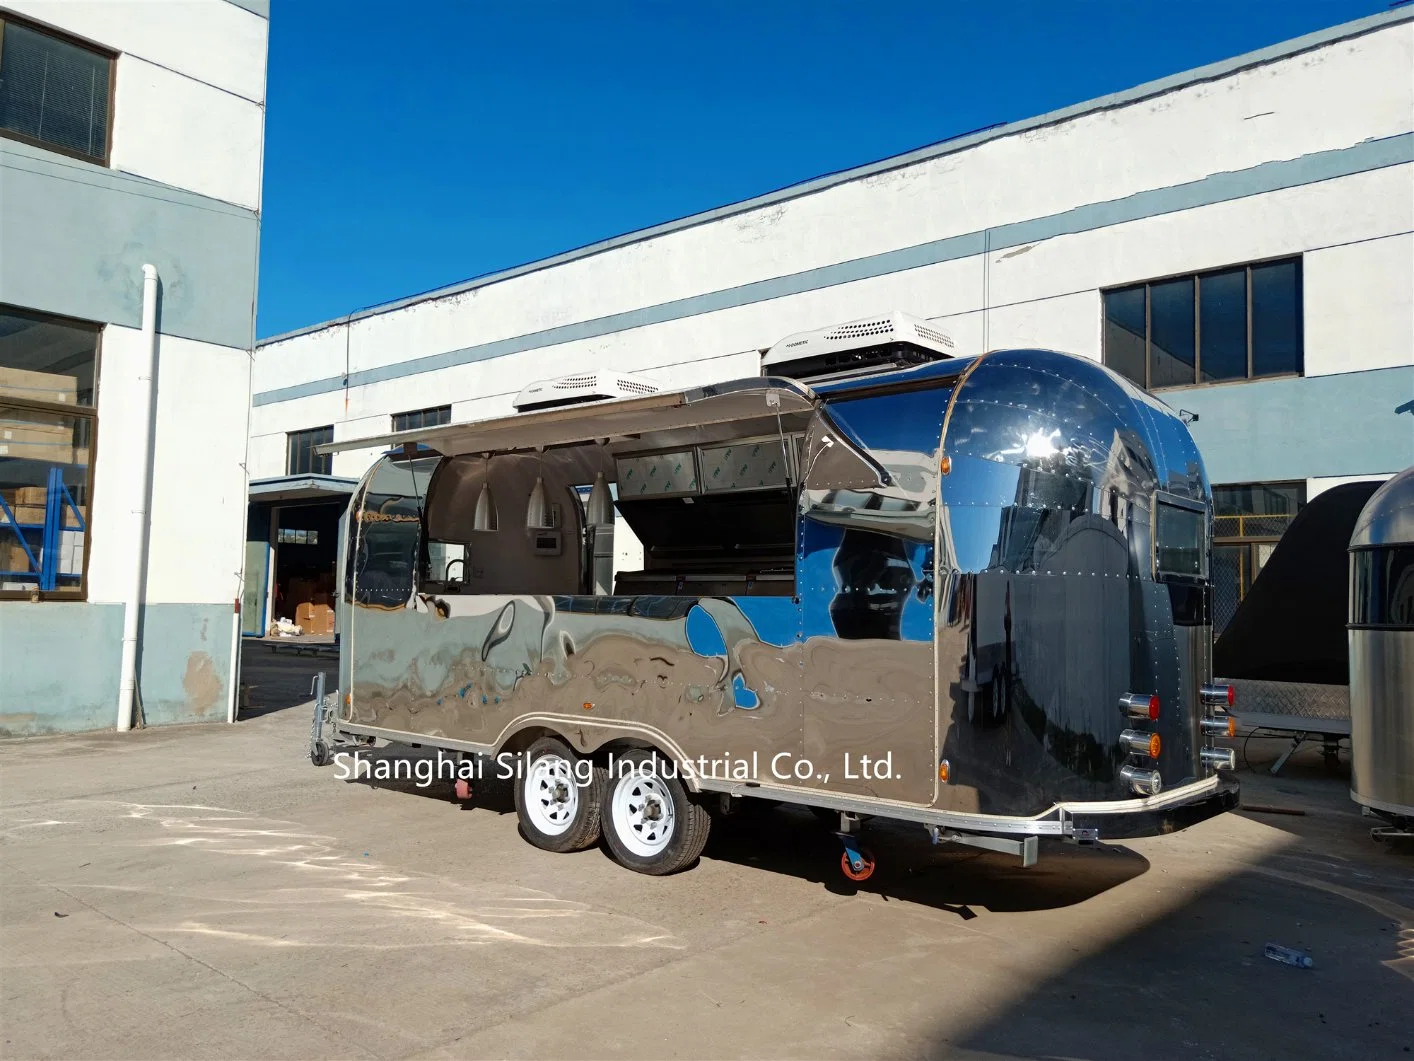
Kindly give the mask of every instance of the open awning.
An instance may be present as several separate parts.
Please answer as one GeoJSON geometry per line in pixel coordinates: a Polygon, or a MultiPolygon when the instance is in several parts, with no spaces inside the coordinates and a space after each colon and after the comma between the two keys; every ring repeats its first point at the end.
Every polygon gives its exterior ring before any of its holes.
{"type": "Polygon", "coordinates": [[[324,475],[306,474],[274,477],[252,480],[249,485],[248,492],[250,502],[271,503],[282,503],[296,501],[344,501],[358,485],[358,480],[324,475]]]}
{"type": "Polygon", "coordinates": [[[685,391],[554,408],[469,423],[444,425],[324,444],[315,448],[321,454],[357,449],[372,449],[419,445],[446,456],[488,452],[503,453],[541,449],[605,440],[637,439],[667,431],[809,413],[817,403],[814,393],[805,385],[785,379],[759,378],[685,391]]]}

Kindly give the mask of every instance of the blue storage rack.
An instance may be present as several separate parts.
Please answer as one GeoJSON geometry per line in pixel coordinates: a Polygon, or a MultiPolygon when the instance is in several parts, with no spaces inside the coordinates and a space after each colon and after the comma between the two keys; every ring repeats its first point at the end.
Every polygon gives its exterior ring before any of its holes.
{"type": "Polygon", "coordinates": [[[58,588],[60,581],[78,582],[82,574],[58,571],[61,537],[65,529],[87,534],[86,521],[62,477],[62,467],[50,466],[48,475],[44,523],[19,523],[13,508],[0,496],[0,528],[8,528],[13,531],[28,560],[29,568],[23,571],[0,571],[0,578],[36,581],[39,591],[52,591],[58,588]],[[65,511],[72,511],[77,527],[64,528],[65,511]],[[35,553],[31,536],[38,534],[40,540],[38,557],[35,553]]]}

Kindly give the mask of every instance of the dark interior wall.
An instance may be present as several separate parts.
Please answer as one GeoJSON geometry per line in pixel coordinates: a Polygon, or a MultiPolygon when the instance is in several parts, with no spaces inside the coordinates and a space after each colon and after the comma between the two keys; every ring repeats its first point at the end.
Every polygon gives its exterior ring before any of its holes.
{"type": "Polygon", "coordinates": [[[276,519],[277,539],[279,530],[307,530],[317,532],[318,538],[315,544],[277,542],[275,552],[275,572],[276,594],[274,616],[294,620],[297,605],[312,594],[322,593],[332,598],[337,558],[338,523],[345,507],[345,502],[324,502],[315,504],[287,505],[279,508],[276,519]],[[311,588],[304,583],[314,583],[311,588]]]}

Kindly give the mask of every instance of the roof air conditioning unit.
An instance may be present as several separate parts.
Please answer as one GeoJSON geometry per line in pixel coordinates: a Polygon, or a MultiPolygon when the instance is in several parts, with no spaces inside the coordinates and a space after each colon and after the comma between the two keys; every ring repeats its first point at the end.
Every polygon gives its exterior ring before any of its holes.
{"type": "Polygon", "coordinates": [[[642,397],[658,393],[659,387],[654,383],[631,374],[594,371],[529,384],[520,391],[513,403],[518,413],[586,403],[642,397]]]}
{"type": "Polygon", "coordinates": [[[787,336],[763,354],[762,369],[764,375],[786,377],[806,382],[873,372],[950,358],[958,355],[950,335],[923,319],[904,313],[897,312],[787,336]]]}

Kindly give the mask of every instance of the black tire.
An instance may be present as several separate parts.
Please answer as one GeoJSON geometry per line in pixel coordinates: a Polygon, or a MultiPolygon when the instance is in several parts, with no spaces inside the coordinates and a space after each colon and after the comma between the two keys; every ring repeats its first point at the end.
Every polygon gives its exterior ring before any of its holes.
{"type": "Polygon", "coordinates": [[[530,843],[543,850],[560,853],[582,850],[595,844],[600,836],[600,811],[605,798],[608,776],[605,768],[579,756],[561,738],[548,736],[535,741],[525,753],[513,782],[515,807],[523,834],[530,843]],[[556,764],[548,763],[538,769],[537,764],[553,757],[570,766],[568,774],[556,764]],[[566,814],[569,820],[562,822],[554,820],[566,814]]]}
{"type": "Polygon", "coordinates": [[[313,765],[317,767],[323,767],[329,765],[333,760],[329,746],[322,740],[317,740],[310,746],[310,758],[313,765]]]}
{"type": "Polygon", "coordinates": [[[712,819],[706,808],[692,799],[675,773],[655,751],[629,751],[615,758],[615,769],[604,798],[603,834],[611,853],[624,867],[649,875],[666,875],[682,870],[696,861],[706,844],[712,819]]]}

